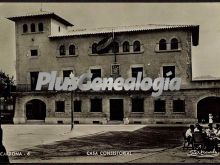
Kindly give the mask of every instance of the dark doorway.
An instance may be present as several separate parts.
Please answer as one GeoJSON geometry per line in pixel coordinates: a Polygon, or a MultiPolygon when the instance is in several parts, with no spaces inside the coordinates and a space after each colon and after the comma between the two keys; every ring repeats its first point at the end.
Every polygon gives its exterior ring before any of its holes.
{"type": "Polygon", "coordinates": [[[212,114],[213,116],[213,122],[216,123],[220,123],[220,98],[218,97],[209,97],[205,98],[199,101],[197,105],[197,112],[198,122],[208,123],[209,121],[209,114],[212,114]]]}
{"type": "Polygon", "coordinates": [[[27,101],[26,108],[26,114],[27,120],[45,120],[46,114],[46,105],[43,101],[35,99],[33,100],[32,100],[28,102],[27,101]]]}
{"type": "Polygon", "coordinates": [[[116,120],[123,121],[124,116],[123,109],[123,99],[110,99],[110,120],[116,120]]]}
{"type": "Polygon", "coordinates": [[[31,85],[31,89],[33,92],[36,88],[37,83],[38,79],[38,76],[39,72],[30,72],[31,85]]]}

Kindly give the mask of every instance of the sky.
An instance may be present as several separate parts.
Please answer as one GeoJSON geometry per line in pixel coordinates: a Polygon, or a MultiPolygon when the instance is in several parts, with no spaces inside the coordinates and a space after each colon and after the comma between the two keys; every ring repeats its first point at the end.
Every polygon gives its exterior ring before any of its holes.
{"type": "Polygon", "coordinates": [[[200,38],[198,46],[192,48],[193,77],[202,77],[211,76],[220,78],[220,11],[220,3],[0,3],[0,69],[11,75],[15,75],[15,36],[14,23],[6,19],[5,17],[21,15],[38,11],[40,10],[41,6],[44,11],[54,12],[74,24],[76,28],[86,28],[131,25],[158,24],[187,24],[200,25],[200,38]]]}

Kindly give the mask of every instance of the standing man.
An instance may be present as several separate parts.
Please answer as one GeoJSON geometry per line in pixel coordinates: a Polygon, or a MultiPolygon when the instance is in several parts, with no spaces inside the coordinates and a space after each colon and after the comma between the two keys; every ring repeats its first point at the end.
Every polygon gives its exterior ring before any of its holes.
{"type": "Polygon", "coordinates": [[[193,139],[194,127],[195,129],[194,125],[190,125],[190,126],[187,130],[185,134],[186,140],[187,138],[188,143],[192,143],[193,139]]]}
{"type": "Polygon", "coordinates": [[[213,124],[213,115],[211,114],[209,114],[209,124],[213,124]]]}

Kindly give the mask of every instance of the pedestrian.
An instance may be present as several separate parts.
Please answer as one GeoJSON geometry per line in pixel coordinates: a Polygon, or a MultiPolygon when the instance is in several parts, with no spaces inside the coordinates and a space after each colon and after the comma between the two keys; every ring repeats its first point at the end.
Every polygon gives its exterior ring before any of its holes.
{"type": "Polygon", "coordinates": [[[194,127],[194,125],[190,125],[190,126],[187,130],[185,134],[185,136],[188,142],[191,143],[192,143],[193,139],[194,127]]]}
{"type": "Polygon", "coordinates": [[[209,124],[213,124],[213,115],[211,114],[209,114],[209,124]]]}
{"type": "Polygon", "coordinates": [[[215,135],[215,128],[214,130],[213,125],[214,124],[210,123],[209,122],[208,127],[206,130],[206,135],[209,137],[211,137],[215,135]]]}
{"type": "Polygon", "coordinates": [[[216,137],[220,138],[220,124],[216,124],[216,128],[214,132],[216,137]]]}
{"type": "Polygon", "coordinates": [[[198,132],[202,133],[203,131],[203,130],[202,126],[198,123],[196,123],[195,126],[194,132],[198,132]]]}

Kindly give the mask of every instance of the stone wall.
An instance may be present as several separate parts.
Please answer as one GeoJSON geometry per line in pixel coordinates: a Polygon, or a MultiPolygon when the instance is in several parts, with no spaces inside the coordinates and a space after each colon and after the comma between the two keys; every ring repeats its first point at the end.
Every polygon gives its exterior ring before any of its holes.
{"type": "MultiPolygon", "coordinates": [[[[81,100],[82,102],[81,112],[74,112],[74,120],[82,124],[90,124],[94,121],[98,121],[102,124],[107,124],[110,120],[110,99],[123,99],[123,103],[124,119],[127,118],[129,119],[130,123],[140,123],[144,124],[151,123],[192,123],[197,121],[197,105],[200,100],[207,97],[213,96],[220,97],[220,93],[215,91],[217,89],[197,89],[193,90],[192,89],[188,90],[183,90],[172,92],[164,92],[159,98],[166,101],[166,112],[154,112],[154,100],[159,99],[153,97],[149,94],[143,93],[137,93],[133,94],[131,93],[125,94],[119,93],[115,94],[101,93],[75,93],[73,96],[73,100],[81,100]],[[144,112],[131,112],[131,99],[136,97],[140,98],[144,98],[144,112]],[[90,112],[90,98],[102,98],[102,112],[90,112]],[[173,112],[173,100],[180,99],[185,100],[185,112],[173,112]]],[[[49,93],[51,92],[44,93],[40,92],[40,93],[33,92],[31,93],[23,93],[17,94],[16,103],[16,108],[14,120],[15,123],[26,123],[26,103],[33,99],[38,99],[42,101],[46,104],[47,114],[45,121],[45,123],[52,124],[58,123],[58,121],[62,121],[64,124],[70,123],[71,119],[71,97],[70,93],[49,93]],[[55,112],[55,100],[65,100],[65,112],[55,112]]]]}

